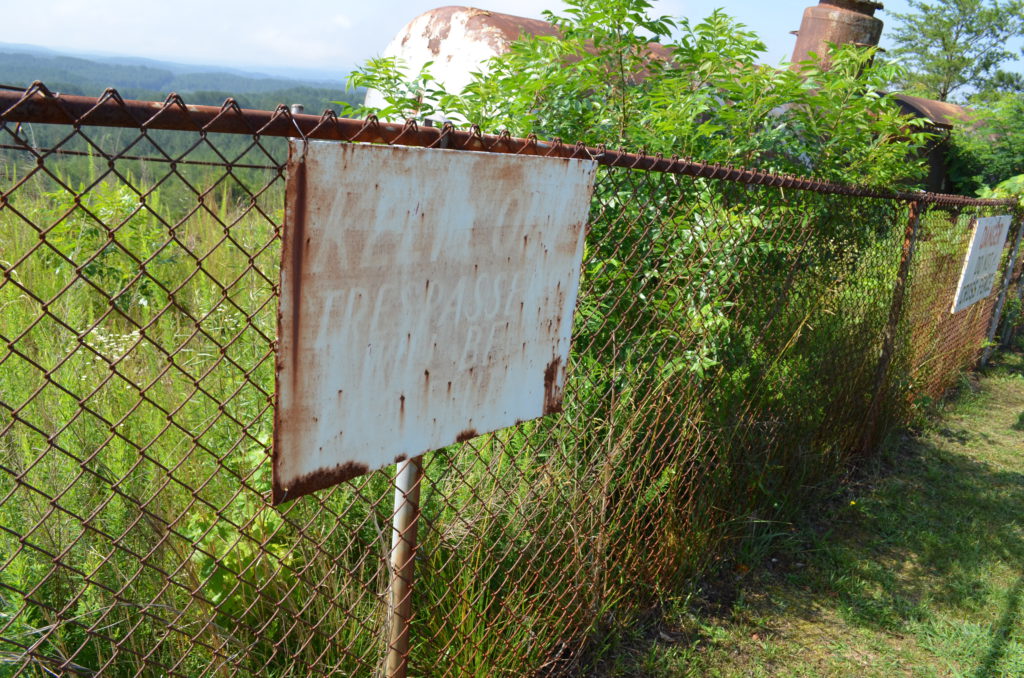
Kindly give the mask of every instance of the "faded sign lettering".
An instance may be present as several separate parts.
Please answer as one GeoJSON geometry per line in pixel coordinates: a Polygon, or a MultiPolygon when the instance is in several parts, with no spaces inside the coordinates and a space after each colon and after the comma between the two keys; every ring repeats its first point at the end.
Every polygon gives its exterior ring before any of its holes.
{"type": "Polygon", "coordinates": [[[951,311],[956,313],[987,297],[991,294],[1002,255],[1011,220],[1011,216],[997,216],[977,218],[951,311]]]}
{"type": "Polygon", "coordinates": [[[274,453],[274,502],[279,502],[470,437],[560,410],[582,256],[584,235],[596,164],[592,161],[370,145],[291,142],[282,269],[274,453]]]}

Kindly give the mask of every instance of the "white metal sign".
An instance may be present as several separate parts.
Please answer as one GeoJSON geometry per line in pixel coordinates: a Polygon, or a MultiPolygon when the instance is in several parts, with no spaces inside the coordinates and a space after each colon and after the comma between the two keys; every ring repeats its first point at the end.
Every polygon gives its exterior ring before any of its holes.
{"type": "Polygon", "coordinates": [[[295,140],[291,142],[281,280],[274,456],[274,502],[278,503],[364,473],[476,435],[560,410],[588,213],[596,165],[594,161],[427,149],[295,140]]]}
{"type": "Polygon", "coordinates": [[[978,217],[975,221],[975,227],[964,263],[951,312],[956,313],[987,297],[991,294],[1010,226],[1011,216],[978,217]]]}

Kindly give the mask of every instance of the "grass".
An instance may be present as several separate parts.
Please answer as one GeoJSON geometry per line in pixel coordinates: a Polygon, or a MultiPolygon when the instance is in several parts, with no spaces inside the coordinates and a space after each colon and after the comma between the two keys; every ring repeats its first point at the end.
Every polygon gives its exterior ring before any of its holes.
{"type": "Polygon", "coordinates": [[[820,518],[794,529],[767,560],[749,571],[734,566],[690,600],[679,601],[634,639],[633,651],[620,654],[603,669],[606,676],[795,676],[953,676],[967,678],[1024,676],[1024,439],[1017,424],[1024,415],[1024,352],[1002,354],[982,378],[965,382],[958,397],[943,405],[937,417],[918,433],[899,436],[876,463],[830,503],[820,518]]]}

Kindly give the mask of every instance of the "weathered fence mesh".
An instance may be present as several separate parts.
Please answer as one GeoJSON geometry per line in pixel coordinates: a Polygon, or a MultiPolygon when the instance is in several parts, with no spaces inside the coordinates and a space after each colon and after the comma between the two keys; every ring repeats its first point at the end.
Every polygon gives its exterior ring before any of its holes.
{"type": "MultiPolygon", "coordinates": [[[[462,133],[274,113],[127,103],[110,93],[98,100],[56,96],[38,86],[0,101],[0,675],[375,675],[387,650],[387,598],[395,471],[382,470],[274,509],[269,502],[275,339],[287,136],[409,143],[510,152],[573,154],[587,149],[462,133]]],[[[883,194],[725,168],[603,152],[591,213],[563,413],[460,443],[425,457],[412,609],[410,674],[423,676],[572,675],[585,672],[601,630],[626,625],[722,558],[784,529],[796,512],[819,500],[854,457],[872,453],[890,429],[905,422],[923,398],[937,398],[976,360],[992,324],[997,294],[955,315],[950,310],[974,217],[1011,211],[1006,204],[923,194],[883,194]]],[[[1009,285],[1010,309],[1019,289],[1019,268],[1009,285]]]]}

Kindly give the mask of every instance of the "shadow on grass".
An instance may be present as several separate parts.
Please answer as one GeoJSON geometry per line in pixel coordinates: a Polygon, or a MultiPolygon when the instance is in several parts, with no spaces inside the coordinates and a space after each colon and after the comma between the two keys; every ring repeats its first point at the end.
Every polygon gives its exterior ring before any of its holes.
{"type": "MultiPolygon", "coordinates": [[[[640,633],[627,661],[618,658],[617,670],[596,671],[595,676],[708,675],[708,666],[716,667],[714,675],[777,675],[788,660],[802,664],[795,675],[815,675],[815,667],[843,671],[864,669],[868,675],[904,674],[908,664],[944,675],[939,666],[960,666],[958,675],[977,677],[1007,675],[1007,665],[1017,666],[1023,661],[1021,601],[1024,588],[1024,472],[1024,436],[1020,436],[1021,464],[1007,469],[1004,441],[999,463],[986,463],[986,451],[997,437],[1005,440],[1013,425],[987,410],[998,398],[984,393],[965,397],[970,413],[950,417],[926,437],[904,437],[896,449],[879,460],[878,467],[794,534],[777,542],[777,552],[758,570],[741,576],[731,570],[703,587],[702,599],[686,613],[640,633]],[[893,656],[884,656],[887,641],[872,646],[857,635],[877,631],[875,638],[892,640],[893,656]],[[773,657],[759,644],[767,640],[789,645],[773,657]],[[847,655],[847,665],[829,657],[835,647],[847,655]],[[686,654],[685,667],[670,663],[666,657],[686,654]],[[660,639],[682,635],[682,639],[668,643],[660,639]]],[[[1000,370],[1015,379],[1024,376],[1024,361],[1018,356],[1000,370]]],[[[1011,398],[1024,400],[1024,390],[1014,384],[1011,398]]]]}
{"type": "Polygon", "coordinates": [[[994,630],[994,637],[989,647],[985,657],[975,674],[975,678],[986,678],[994,674],[996,667],[1005,655],[1011,633],[1018,622],[1021,592],[1024,587],[1024,574],[1016,580],[1016,581],[1009,593],[1001,616],[994,630]]]}
{"type": "MultiPolygon", "coordinates": [[[[810,549],[804,549],[810,568],[769,578],[778,595],[769,593],[767,607],[777,607],[778,599],[785,599],[786,613],[810,622],[820,619],[822,609],[833,607],[848,625],[901,636],[914,621],[946,630],[932,649],[961,666],[978,667],[969,673],[975,677],[1009,675],[999,669],[1002,662],[1020,663],[1020,601],[1024,588],[1024,541],[1021,537],[1024,514],[1024,474],[986,463],[955,450],[959,444],[976,453],[992,441],[1002,424],[987,416],[987,399],[973,403],[974,412],[961,422],[967,427],[953,432],[947,427],[938,429],[932,440],[907,438],[889,460],[885,472],[869,480],[864,496],[847,499],[811,530],[810,549]],[[949,647],[951,640],[974,635],[961,649],[949,647]],[[1002,608],[997,619],[991,612],[997,604],[1002,608]]],[[[1024,374],[1018,360],[1006,374],[1024,374]]]]}
{"type": "Polygon", "coordinates": [[[1019,520],[1024,514],[1024,473],[994,470],[987,465],[927,442],[913,441],[903,450],[899,471],[881,481],[875,491],[863,501],[849,525],[837,531],[835,543],[823,547],[832,576],[832,585],[848,606],[847,619],[866,626],[894,630],[907,621],[915,620],[931,605],[967,611],[979,609],[990,587],[991,567],[1001,563],[1019,568],[1024,561],[1024,541],[1020,539],[1019,520]]]}

